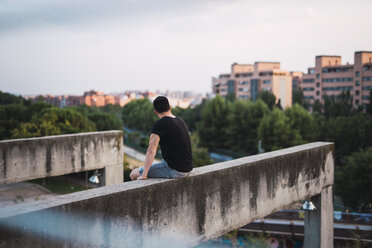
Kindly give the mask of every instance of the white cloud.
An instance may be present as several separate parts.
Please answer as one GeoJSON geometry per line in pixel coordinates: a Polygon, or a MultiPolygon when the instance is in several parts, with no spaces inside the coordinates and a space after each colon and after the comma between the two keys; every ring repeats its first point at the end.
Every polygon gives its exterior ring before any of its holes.
{"type": "Polygon", "coordinates": [[[210,77],[229,71],[232,62],[249,63],[259,60],[280,61],[284,69],[305,71],[308,66],[313,66],[315,56],[319,54],[338,54],[345,57],[344,61],[352,62],[353,52],[357,50],[371,50],[372,33],[367,31],[372,20],[369,10],[372,6],[372,2],[363,0],[351,2],[345,1],[275,1],[271,0],[259,1],[148,1],[142,0],[120,1],[58,1],[24,0],[16,6],[13,1],[0,2],[0,90],[18,93],[81,93],[85,90],[96,88],[106,92],[130,89],[163,89],[210,91],[211,85],[210,77]]]}

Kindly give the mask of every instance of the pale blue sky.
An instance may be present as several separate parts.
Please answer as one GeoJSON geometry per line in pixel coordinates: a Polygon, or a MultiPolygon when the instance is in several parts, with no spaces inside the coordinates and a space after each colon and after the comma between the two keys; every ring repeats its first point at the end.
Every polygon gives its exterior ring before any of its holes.
{"type": "Polygon", "coordinates": [[[353,63],[354,50],[372,50],[372,0],[331,0],[285,1],[271,0],[218,0],[213,1],[201,0],[108,0],[104,1],[92,0],[7,0],[0,0],[0,90],[20,94],[82,94],[84,90],[95,89],[109,93],[127,90],[188,90],[200,92],[211,92],[211,77],[223,73],[228,72],[232,63],[252,63],[256,61],[280,61],[283,69],[304,71],[314,64],[315,56],[320,54],[341,55],[344,63],[348,62],[353,63]]]}

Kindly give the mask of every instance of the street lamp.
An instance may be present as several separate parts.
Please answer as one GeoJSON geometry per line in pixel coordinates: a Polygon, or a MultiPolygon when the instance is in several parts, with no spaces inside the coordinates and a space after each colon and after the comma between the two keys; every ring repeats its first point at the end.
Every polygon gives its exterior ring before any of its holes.
{"type": "Polygon", "coordinates": [[[307,211],[315,211],[316,209],[316,208],[310,200],[308,201],[306,200],[301,209],[307,211]]]}
{"type": "Polygon", "coordinates": [[[89,178],[89,181],[92,183],[99,184],[100,180],[99,182],[99,178],[100,174],[98,174],[98,170],[95,170],[94,174],[89,178]]]}

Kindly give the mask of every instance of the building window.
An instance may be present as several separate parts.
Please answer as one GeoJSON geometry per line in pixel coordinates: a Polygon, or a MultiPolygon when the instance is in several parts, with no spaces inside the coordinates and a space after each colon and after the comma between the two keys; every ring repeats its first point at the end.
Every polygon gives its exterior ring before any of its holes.
{"type": "Polygon", "coordinates": [[[316,74],[316,78],[319,79],[320,78],[320,74],[316,74]]]}
{"type": "Polygon", "coordinates": [[[316,91],[316,95],[319,96],[320,94],[320,92],[318,91],[316,91]]]}
{"type": "Polygon", "coordinates": [[[355,84],[356,86],[360,86],[360,81],[356,81],[355,84]]]}
{"type": "Polygon", "coordinates": [[[372,90],[372,86],[365,86],[361,89],[366,90],[372,90]]]}
{"type": "Polygon", "coordinates": [[[271,82],[271,80],[263,80],[263,84],[270,84],[271,82]]]}
{"type": "Polygon", "coordinates": [[[372,81],[372,76],[370,77],[363,77],[363,81],[372,81]]]}
{"type": "Polygon", "coordinates": [[[359,105],[359,100],[355,100],[355,104],[358,105],[359,105]]]}
{"type": "Polygon", "coordinates": [[[304,90],[302,91],[314,91],[314,88],[310,87],[306,87],[302,89],[304,90]]]}
{"type": "Polygon", "coordinates": [[[356,90],[355,93],[356,96],[359,96],[359,90],[356,90]]]}
{"type": "Polygon", "coordinates": [[[358,77],[360,77],[360,71],[356,71],[358,72],[355,72],[355,76],[358,77]]]}
{"type": "Polygon", "coordinates": [[[349,91],[353,90],[353,86],[340,86],[338,87],[325,87],[324,86],[323,91],[346,91],[350,90],[349,91]]]}
{"type": "Polygon", "coordinates": [[[316,87],[320,87],[320,83],[318,81],[316,84],[316,87]]]}
{"type": "Polygon", "coordinates": [[[314,79],[303,79],[303,81],[301,82],[306,83],[313,83],[314,81],[314,79]]]}
{"type": "Polygon", "coordinates": [[[315,69],[311,68],[312,69],[308,69],[308,74],[315,74],[315,69]]]}
{"type": "Polygon", "coordinates": [[[349,78],[351,77],[347,78],[323,78],[323,80],[321,81],[326,82],[349,82],[353,81],[353,78],[349,78]]]}

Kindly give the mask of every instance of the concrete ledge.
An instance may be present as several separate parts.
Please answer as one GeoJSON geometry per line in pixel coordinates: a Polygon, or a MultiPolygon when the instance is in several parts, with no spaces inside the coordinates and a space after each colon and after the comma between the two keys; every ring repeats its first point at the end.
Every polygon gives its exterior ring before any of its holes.
{"type": "Polygon", "coordinates": [[[101,169],[109,166],[123,164],[123,136],[122,131],[106,131],[104,132],[96,132],[51,136],[36,138],[10,140],[0,141],[0,184],[4,184],[18,182],[50,176],[55,176],[96,169],[101,169]]]}
{"type": "Polygon", "coordinates": [[[333,143],[318,142],[262,154],[194,169],[191,176],[175,180],[155,179],[118,184],[62,196],[47,200],[0,210],[0,240],[9,247],[21,244],[24,245],[31,244],[35,247],[46,247],[52,244],[70,247],[84,247],[93,245],[86,237],[94,237],[93,246],[110,246],[126,247],[154,245],[154,237],[162,237],[159,242],[167,243],[182,238],[182,244],[189,244],[216,237],[231,230],[247,224],[257,219],[262,218],[291,204],[321,193],[324,188],[333,184],[334,165],[333,160],[333,143]],[[36,221],[42,219],[44,223],[35,225],[36,221]]]}

